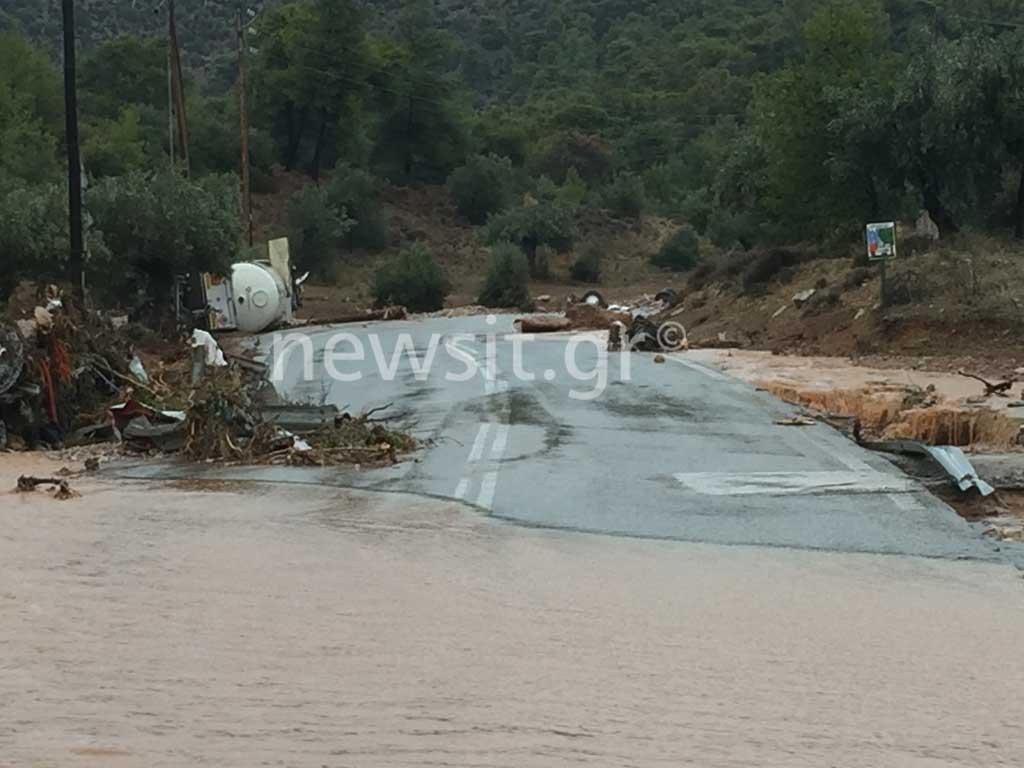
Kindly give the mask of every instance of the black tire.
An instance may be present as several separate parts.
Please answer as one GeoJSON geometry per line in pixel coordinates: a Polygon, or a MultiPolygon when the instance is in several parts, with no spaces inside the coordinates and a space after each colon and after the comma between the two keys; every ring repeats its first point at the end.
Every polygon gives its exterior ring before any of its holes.
{"type": "Polygon", "coordinates": [[[655,296],[655,300],[663,302],[669,307],[673,307],[679,304],[680,298],[677,292],[671,288],[666,288],[661,291],[655,296]]]}
{"type": "Polygon", "coordinates": [[[602,308],[607,308],[607,303],[604,299],[601,293],[595,290],[589,290],[581,298],[580,302],[586,304],[591,304],[599,306],[602,308]]]}

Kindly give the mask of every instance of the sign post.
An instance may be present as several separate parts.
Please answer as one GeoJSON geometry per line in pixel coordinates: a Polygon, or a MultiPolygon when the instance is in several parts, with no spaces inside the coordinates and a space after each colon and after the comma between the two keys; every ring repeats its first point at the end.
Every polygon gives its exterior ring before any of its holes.
{"type": "Polygon", "coordinates": [[[869,261],[879,261],[880,279],[880,304],[882,308],[886,308],[888,299],[887,280],[887,261],[896,258],[897,253],[896,236],[896,224],[892,221],[882,223],[874,223],[866,225],[866,241],[869,261]]]}

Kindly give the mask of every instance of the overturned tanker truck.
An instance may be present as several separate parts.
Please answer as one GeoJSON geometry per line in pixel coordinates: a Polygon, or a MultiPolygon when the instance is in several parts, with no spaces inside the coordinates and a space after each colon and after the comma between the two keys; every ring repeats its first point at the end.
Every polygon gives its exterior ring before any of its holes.
{"type": "Polygon", "coordinates": [[[186,325],[205,328],[211,331],[237,330],[248,333],[257,333],[291,321],[293,314],[301,305],[302,285],[309,275],[296,276],[291,263],[287,238],[281,238],[267,243],[267,258],[233,264],[230,275],[224,276],[205,273],[179,278],[176,294],[176,310],[179,320],[186,325]]]}

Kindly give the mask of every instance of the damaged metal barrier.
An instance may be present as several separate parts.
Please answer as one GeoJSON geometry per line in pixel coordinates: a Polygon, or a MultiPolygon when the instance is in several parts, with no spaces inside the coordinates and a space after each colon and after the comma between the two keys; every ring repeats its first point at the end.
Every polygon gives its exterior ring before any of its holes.
{"type": "Polygon", "coordinates": [[[899,440],[878,442],[862,443],[863,447],[879,452],[926,456],[939,465],[962,493],[974,489],[984,498],[996,492],[992,486],[980,478],[965,454],[958,446],[929,446],[916,441],[899,440]]]}

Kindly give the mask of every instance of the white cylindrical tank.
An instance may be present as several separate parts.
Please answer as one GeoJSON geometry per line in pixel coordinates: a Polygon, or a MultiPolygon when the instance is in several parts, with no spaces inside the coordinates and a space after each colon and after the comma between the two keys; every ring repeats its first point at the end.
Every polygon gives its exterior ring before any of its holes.
{"type": "Polygon", "coordinates": [[[232,290],[238,329],[248,333],[257,333],[285,319],[290,306],[290,296],[283,280],[271,267],[251,262],[235,263],[232,268],[232,290]]]}

